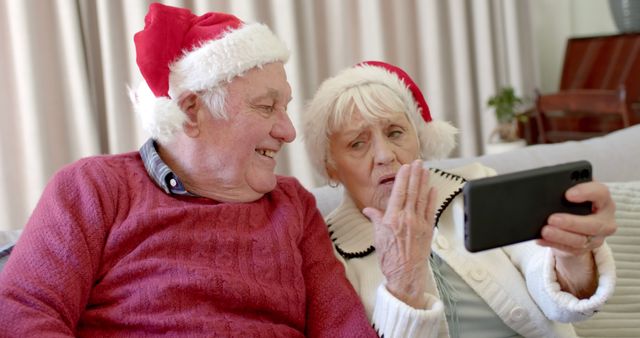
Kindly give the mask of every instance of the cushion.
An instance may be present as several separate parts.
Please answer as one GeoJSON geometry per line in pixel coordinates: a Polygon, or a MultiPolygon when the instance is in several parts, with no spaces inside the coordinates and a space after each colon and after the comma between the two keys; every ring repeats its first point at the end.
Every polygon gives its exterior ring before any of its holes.
{"type": "Polygon", "coordinates": [[[310,190],[316,199],[317,207],[321,213],[324,218],[339,205],[342,199],[344,192],[342,185],[340,185],[336,188],[333,188],[327,185],[324,186],[310,189],[310,190]]]}
{"type": "Polygon", "coordinates": [[[13,245],[18,238],[22,230],[12,230],[10,231],[0,231],[0,271],[1,271],[9,257],[9,255],[13,247],[13,245]]]}
{"type": "Polygon", "coordinates": [[[3,248],[0,248],[0,272],[8,260],[9,256],[10,253],[13,247],[14,246],[7,246],[3,248]]]}
{"type": "Polygon", "coordinates": [[[607,243],[611,247],[616,264],[617,272],[617,284],[613,295],[606,303],[601,311],[588,320],[574,324],[576,331],[580,337],[600,337],[604,338],[619,337],[640,337],[640,180],[635,182],[615,183],[607,184],[611,192],[616,205],[616,221],[618,225],[618,231],[607,239],[607,243]]]}
{"type": "Polygon", "coordinates": [[[597,137],[582,141],[574,141],[552,144],[542,144],[530,146],[503,153],[482,156],[478,157],[449,159],[431,162],[427,165],[439,168],[449,168],[458,167],[473,161],[477,161],[495,169],[499,173],[505,173],[537,167],[579,160],[587,160],[592,162],[594,179],[603,182],[616,182],[640,180],[640,153],[637,148],[640,143],[640,124],[613,132],[601,137],[597,137]]]}

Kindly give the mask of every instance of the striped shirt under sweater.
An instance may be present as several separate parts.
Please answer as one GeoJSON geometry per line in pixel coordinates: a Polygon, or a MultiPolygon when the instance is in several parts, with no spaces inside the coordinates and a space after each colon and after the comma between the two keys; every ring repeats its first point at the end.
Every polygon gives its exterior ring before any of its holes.
{"type": "Polygon", "coordinates": [[[91,157],[70,165],[58,172],[49,183],[0,277],[0,336],[137,336],[299,337],[303,336],[350,337],[375,336],[357,296],[344,275],[343,268],[333,255],[329,237],[312,195],[293,178],[278,177],[277,188],[253,203],[221,203],[205,198],[166,194],[147,175],[138,152],[119,155],[91,157]]]}

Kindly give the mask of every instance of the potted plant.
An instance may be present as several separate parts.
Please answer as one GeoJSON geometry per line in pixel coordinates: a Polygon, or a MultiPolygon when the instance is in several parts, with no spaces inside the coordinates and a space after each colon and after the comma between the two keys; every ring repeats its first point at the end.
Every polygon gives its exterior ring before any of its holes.
{"type": "Polygon", "coordinates": [[[503,87],[498,93],[488,99],[487,104],[488,106],[493,108],[498,122],[498,125],[492,134],[490,138],[493,138],[496,134],[502,142],[513,142],[519,140],[517,124],[518,121],[526,122],[527,116],[521,113],[520,106],[525,102],[522,98],[516,95],[514,89],[511,87],[503,87]]]}

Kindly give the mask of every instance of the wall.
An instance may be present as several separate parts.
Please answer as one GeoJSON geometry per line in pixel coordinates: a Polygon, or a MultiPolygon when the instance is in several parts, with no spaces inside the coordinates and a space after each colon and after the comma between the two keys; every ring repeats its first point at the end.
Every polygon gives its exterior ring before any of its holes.
{"type": "Polygon", "coordinates": [[[542,93],[556,91],[559,85],[563,62],[566,40],[571,37],[615,34],[617,31],[608,4],[608,0],[538,0],[530,2],[531,16],[533,31],[535,54],[539,77],[539,87],[542,93]]]}

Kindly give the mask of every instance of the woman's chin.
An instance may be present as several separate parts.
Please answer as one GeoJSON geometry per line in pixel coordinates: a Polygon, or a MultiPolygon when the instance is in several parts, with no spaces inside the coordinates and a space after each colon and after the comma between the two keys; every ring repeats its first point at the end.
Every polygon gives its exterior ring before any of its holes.
{"type": "Polygon", "coordinates": [[[388,202],[390,198],[391,194],[391,190],[392,186],[391,187],[387,189],[388,188],[383,187],[377,191],[376,192],[373,197],[371,201],[372,206],[380,210],[386,210],[388,202]]]}

